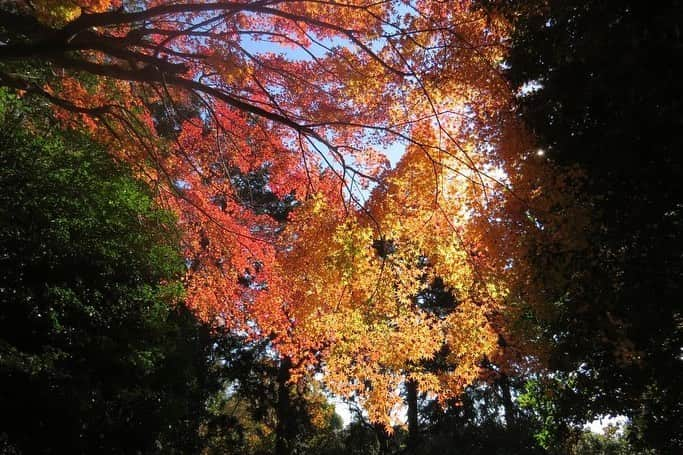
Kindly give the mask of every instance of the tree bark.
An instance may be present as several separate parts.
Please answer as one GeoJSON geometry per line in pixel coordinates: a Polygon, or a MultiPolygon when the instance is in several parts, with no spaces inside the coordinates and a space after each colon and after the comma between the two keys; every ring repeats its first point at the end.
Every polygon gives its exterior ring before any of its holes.
{"type": "Polygon", "coordinates": [[[296,434],[296,429],[293,423],[292,406],[290,394],[290,386],[289,382],[291,375],[291,371],[292,363],[290,358],[286,356],[281,359],[277,377],[277,383],[278,389],[276,414],[277,414],[276,437],[276,446],[275,455],[290,455],[292,452],[292,443],[296,434]]]}
{"type": "Polygon", "coordinates": [[[391,437],[384,426],[381,424],[377,423],[373,425],[378,440],[379,446],[379,453],[383,455],[390,455],[390,441],[391,437]]]}
{"type": "Polygon", "coordinates": [[[408,408],[407,414],[408,426],[407,453],[411,454],[416,452],[419,442],[418,404],[418,400],[417,383],[413,380],[408,380],[406,383],[406,400],[408,408]]]}
{"type": "Polygon", "coordinates": [[[514,425],[515,421],[515,408],[511,396],[509,379],[505,374],[501,374],[498,384],[501,390],[502,398],[505,411],[505,417],[506,423],[508,427],[514,425]]]}

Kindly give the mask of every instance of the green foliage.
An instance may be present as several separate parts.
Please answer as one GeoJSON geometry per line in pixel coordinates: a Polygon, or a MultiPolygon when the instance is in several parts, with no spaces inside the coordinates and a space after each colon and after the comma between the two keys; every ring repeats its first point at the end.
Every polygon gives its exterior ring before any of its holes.
{"type": "Polygon", "coordinates": [[[228,336],[222,338],[215,351],[222,364],[225,383],[225,393],[214,396],[209,405],[212,415],[202,430],[207,438],[205,454],[259,454],[276,453],[278,432],[285,433],[288,453],[297,454],[324,454],[347,453],[339,450],[342,446],[340,438],[342,427],[341,419],[314,381],[302,379],[296,384],[282,383],[287,373],[283,368],[291,368],[284,360],[273,358],[273,351],[268,342],[250,343],[240,337],[228,336]],[[281,419],[285,425],[277,425],[281,419]],[[286,393],[286,398],[280,395],[286,393]]]}
{"type": "Polygon", "coordinates": [[[86,136],[49,127],[49,114],[0,92],[0,377],[4,378],[0,398],[0,431],[9,446],[26,453],[191,453],[199,448],[198,426],[204,415],[204,399],[218,387],[209,358],[212,340],[209,332],[181,305],[183,264],[173,215],[157,208],[149,191],[86,136]]]}
{"type": "Polygon", "coordinates": [[[570,455],[596,454],[607,455],[651,455],[655,451],[642,451],[634,449],[623,434],[619,434],[615,431],[608,431],[603,435],[587,432],[583,432],[578,439],[568,451],[570,455]]]}
{"type": "Polygon", "coordinates": [[[241,204],[259,214],[265,214],[280,222],[286,221],[289,214],[299,203],[293,193],[280,198],[270,190],[268,186],[270,178],[270,170],[269,166],[264,166],[256,170],[245,173],[240,171],[238,168],[229,169],[230,179],[231,183],[235,189],[237,197],[241,204]]]}
{"type": "Polygon", "coordinates": [[[568,435],[568,429],[559,414],[557,395],[565,388],[571,388],[571,381],[563,381],[555,379],[549,379],[545,381],[541,380],[531,380],[525,383],[524,391],[518,398],[518,403],[520,407],[533,413],[540,424],[534,436],[539,446],[547,450],[562,446],[568,435]]]}
{"type": "Polygon", "coordinates": [[[511,391],[515,394],[520,385],[494,381],[479,383],[469,387],[458,403],[450,403],[444,410],[437,403],[428,402],[422,413],[427,417],[425,424],[427,429],[424,445],[418,453],[433,454],[497,454],[501,455],[524,454],[542,454],[547,452],[534,440],[534,434],[540,426],[537,417],[514,404],[514,415],[507,416],[502,387],[512,387],[511,391]]]}

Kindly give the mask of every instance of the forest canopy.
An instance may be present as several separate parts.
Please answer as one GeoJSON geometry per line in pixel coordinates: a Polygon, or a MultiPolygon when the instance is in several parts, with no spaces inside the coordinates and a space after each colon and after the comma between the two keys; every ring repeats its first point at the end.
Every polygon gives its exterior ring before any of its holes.
{"type": "MultiPolygon", "coordinates": [[[[191,336],[197,379],[184,391],[198,397],[184,431],[197,437],[176,451],[273,451],[279,454],[352,449],[352,441],[342,444],[322,392],[336,394],[357,408],[357,440],[370,437],[380,452],[431,450],[456,439],[466,453],[497,430],[511,453],[570,453],[580,447],[675,452],[680,445],[681,387],[675,382],[681,370],[680,253],[680,153],[672,133],[680,119],[676,74],[666,62],[680,53],[677,2],[647,9],[627,1],[620,5],[545,1],[376,1],[263,0],[226,2],[41,0],[4,2],[0,7],[0,73],[5,121],[3,187],[10,189],[31,175],[37,182],[2,201],[7,221],[41,202],[57,210],[24,217],[60,226],[54,251],[37,242],[47,269],[37,288],[9,275],[1,289],[30,294],[62,278],[82,283],[76,269],[59,273],[63,248],[80,267],[92,260],[106,270],[97,286],[120,289],[115,297],[67,297],[48,292],[45,305],[78,312],[81,305],[149,335],[162,352],[191,336]],[[606,414],[628,417],[628,434],[599,440],[583,434],[581,425],[606,414]],[[139,266],[145,298],[120,288],[139,266]],[[118,197],[131,198],[130,221],[108,210],[118,197]],[[165,313],[148,329],[145,304],[157,300],[165,313]],[[70,204],[99,191],[91,185],[105,185],[107,203],[70,204]],[[110,167],[126,174],[126,183],[109,185],[110,167]],[[53,172],[47,160],[53,156],[65,169],[53,172]]],[[[9,327],[32,323],[29,298],[3,302],[2,318],[9,327]]],[[[9,229],[5,257],[34,270],[39,259],[12,246],[34,234],[9,229]]],[[[152,435],[143,447],[180,444],[152,435]]],[[[59,353],[61,341],[47,337],[42,348],[59,353]]],[[[158,407],[164,419],[177,415],[158,407]]]]}

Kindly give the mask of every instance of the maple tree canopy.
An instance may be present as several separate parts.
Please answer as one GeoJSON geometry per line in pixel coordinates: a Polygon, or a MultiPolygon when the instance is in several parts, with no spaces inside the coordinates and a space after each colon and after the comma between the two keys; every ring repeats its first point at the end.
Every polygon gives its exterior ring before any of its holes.
{"type": "Polygon", "coordinates": [[[11,2],[1,8],[0,85],[49,99],[63,122],[85,126],[117,156],[133,165],[140,177],[157,189],[159,200],[178,213],[186,241],[188,305],[204,318],[256,337],[271,337],[281,355],[290,357],[302,373],[312,365],[322,365],[333,391],[362,400],[374,420],[387,423],[397,401],[396,389],[406,378],[416,381],[421,390],[452,398],[477,376],[480,359],[497,355],[515,280],[523,281],[510,271],[517,243],[512,233],[502,234],[506,210],[516,208],[518,226],[527,223],[521,203],[537,186],[514,186],[513,173],[521,175],[519,162],[506,161],[511,156],[529,157],[524,137],[508,143],[511,122],[504,120],[513,94],[499,73],[506,48],[506,24],[472,7],[471,1],[322,1],[265,0],[229,2],[40,0],[31,3],[11,2]],[[250,204],[250,190],[240,178],[260,172],[267,174],[264,189],[277,199],[296,201],[283,230],[282,220],[250,204]],[[454,298],[456,306],[443,315],[421,307],[416,300],[426,283],[439,278],[454,298]],[[436,371],[423,365],[441,351],[450,367],[436,371]],[[391,170],[385,150],[403,153],[399,165],[391,170]]]}

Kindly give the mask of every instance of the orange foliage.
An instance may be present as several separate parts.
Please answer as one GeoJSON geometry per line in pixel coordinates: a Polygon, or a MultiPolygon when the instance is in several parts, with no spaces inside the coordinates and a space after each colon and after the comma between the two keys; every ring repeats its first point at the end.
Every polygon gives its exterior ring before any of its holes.
{"type": "MultiPolygon", "coordinates": [[[[504,52],[507,26],[471,8],[471,1],[361,2],[294,1],[205,3],[152,0],[119,9],[117,2],[61,2],[78,9],[49,20],[38,14],[38,20],[52,28],[36,27],[19,46],[3,45],[0,56],[23,59],[28,51],[53,67],[57,76],[39,84],[0,73],[0,84],[49,97],[64,120],[86,126],[159,191],[159,200],[176,212],[186,237],[188,305],[204,318],[256,337],[271,337],[280,353],[291,357],[302,373],[312,365],[323,365],[328,383],[335,392],[361,399],[374,420],[386,423],[398,402],[397,389],[406,378],[415,380],[420,389],[447,400],[477,377],[481,358],[499,355],[498,336],[505,332],[505,317],[512,290],[526,279],[522,265],[509,269],[522,228],[503,234],[501,227],[524,222],[524,207],[510,193],[512,166],[501,153],[500,118],[509,107],[511,95],[499,72],[504,52]],[[300,202],[283,229],[279,221],[250,209],[231,176],[264,168],[270,169],[269,191],[281,197],[293,193],[300,202]],[[443,317],[416,305],[416,295],[438,276],[459,302],[456,309],[443,317]],[[171,113],[194,103],[196,112],[180,117],[176,134],[157,135],[158,106],[171,113]],[[383,149],[405,147],[405,154],[396,168],[389,171],[383,149]],[[444,351],[450,368],[432,372],[422,364],[444,351]],[[42,55],[45,36],[51,40],[50,50],[42,55]]],[[[527,200],[533,188],[519,184],[520,200],[527,200]]]]}
{"type": "MultiPolygon", "coordinates": [[[[349,212],[329,210],[335,204],[320,193],[308,201],[289,224],[287,232],[296,246],[282,255],[281,269],[288,277],[287,297],[296,326],[294,339],[311,338],[324,350],[323,361],[327,383],[336,393],[360,399],[373,420],[389,425],[391,413],[401,402],[398,392],[403,381],[411,379],[417,382],[419,389],[445,400],[456,396],[478,376],[481,359],[496,354],[498,337],[493,321],[502,309],[507,292],[506,283],[497,275],[486,270],[487,262],[480,258],[477,226],[472,224],[473,213],[482,211],[484,195],[474,172],[454,157],[445,156],[437,162],[416,145],[409,147],[396,169],[387,173],[364,207],[349,212]],[[438,276],[457,301],[457,307],[445,315],[421,307],[416,301],[418,294],[438,276]],[[438,370],[431,369],[424,364],[444,352],[449,368],[438,370]]],[[[413,133],[417,142],[432,141],[433,131],[424,128],[413,133]]]]}

